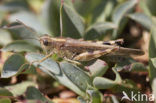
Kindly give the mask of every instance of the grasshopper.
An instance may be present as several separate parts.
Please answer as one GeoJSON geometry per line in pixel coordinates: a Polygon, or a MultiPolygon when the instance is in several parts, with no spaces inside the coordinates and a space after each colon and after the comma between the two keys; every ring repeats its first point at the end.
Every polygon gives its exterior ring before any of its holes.
{"type": "Polygon", "coordinates": [[[123,41],[124,40],[120,39],[113,41],[105,41],[107,42],[101,41],[96,41],[98,42],[92,41],[86,41],[81,39],[63,38],[55,38],[51,37],[48,35],[43,35],[45,36],[41,36],[39,41],[40,41],[41,46],[49,53],[46,57],[41,60],[42,61],[49,57],[53,54],[55,53],[59,56],[66,59],[76,61],[88,61],[99,58],[99,57],[104,56],[116,55],[121,56],[139,55],[143,55],[144,53],[144,52],[138,49],[135,49],[120,47],[120,44],[124,43],[123,42],[123,41]]]}
{"type": "MultiPolygon", "coordinates": [[[[88,61],[99,58],[103,56],[109,56],[107,57],[118,56],[124,56],[139,55],[143,55],[144,53],[144,52],[138,49],[126,48],[120,46],[122,43],[123,45],[123,39],[120,39],[112,41],[86,41],[82,39],[76,39],[59,37],[55,37],[55,38],[50,36],[46,34],[36,39],[40,42],[42,48],[46,51],[46,56],[39,61],[35,61],[33,62],[37,62],[41,63],[42,62],[53,55],[54,54],[58,54],[59,57],[63,58],[68,61],[71,62],[78,64],[83,61],[88,61]]],[[[32,29],[20,21],[18,20],[16,21],[22,24],[28,29],[32,31],[32,29]]]]}

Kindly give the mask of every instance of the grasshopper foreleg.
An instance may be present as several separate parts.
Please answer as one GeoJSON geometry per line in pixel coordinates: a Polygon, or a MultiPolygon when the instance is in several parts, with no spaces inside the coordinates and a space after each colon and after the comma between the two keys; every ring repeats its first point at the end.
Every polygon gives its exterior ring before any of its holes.
{"type": "Polygon", "coordinates": [[[30,68],[33,63],[38,63],[38,64],[44,61],[48,58],[53,55],[53,52],[51,52],[51,53],[47,55],[40,60],[38,60],[31,62],[28,69],[30,68]]]}

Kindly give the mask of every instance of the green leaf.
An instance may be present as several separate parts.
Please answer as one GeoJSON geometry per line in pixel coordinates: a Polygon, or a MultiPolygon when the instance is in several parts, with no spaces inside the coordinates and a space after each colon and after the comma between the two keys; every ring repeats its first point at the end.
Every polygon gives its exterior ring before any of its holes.
{"type": "Polygon", "coordinates": [[[117,61],[115,62],[117,62],[115,66],[115,69],[116,67],[117,71],[120,71],[124,69],[127,70],[131,70],[132,68],[132,63],[136,63],[137,62],[132,59],[133,58],[127,57],[118,57],[118,56],[116,57],[120,59],[117,61]]]}
{"type": "Polygon", "coordinates": [[[36,74],[37,72],[36,73],[36,68],[34,66],[30,66],[30,64],[23,64],[20,68],[17,74],[36,74]]]}
{"type": "MultiPolygon", "coordinates": [[[[151,59],[156,57],[156,38],[155,34],[156,36],[156,31],[154,27],[152,29],[150,41],[149,46],[149,58],[151,59]]],[[[149,75],[151,82],[156,76],[156,70],[151,60],[149,62],[150,67],[149,71],[149,75]]]]}
{"type": "Polygon", "coordinates": [[[38,19],[33,13],[26,11],[22,11],[15,13],[11,15],[10,14],[9,21],[11,22],[15,22],[17,19],[21,21],[26,25],[32,28],[36,31],[42,34],[50,34],[49,30],[43,25],[41,23],[38,19]]]}
{"type": "Polygon", "coordinates": [[[25,92],[27,88],[27,87],[32,86],[36,86],[36,84],[32,82],[28,81],[24,81],[26,82],[21,82],[21,83],[9,86],[5,86],[5,88],[9,90],[13,95],[14,96],[18,96],[24,94],[22,93],[26,93],[25,92]]]}
{"type": "Polygon", "coordinates": [[[117,7],[114,11],[113,16],[112,14],[112,19],[115,24],[119,25],[121,20],[128,11],[134,7],[137,2],[137,0],[129,0],[125,2],[117,6],[117,7]]]}
{"type": "Polygon", "coordinates": [[[29,6],[27,2],[26,1],[14,0],[12,1],[6,2],[2,5],[0,5],[0,10],[2,11],[9,12],[13,12],[23,10],[29,10],[29,6]]]}
{"type": "Polygon", "coordinates": [[[109,22],[99,22],[101,23],[96,23],[93,25],[89,27],[84,36],[85,39],[95,39],[100,38],[105,34],[106,34],[107,31],[113,29],[117,28],[116,24],[109,22]]]}
{"type": "Polygon", "coordinates": [[[29,100],[41,100],[42,102],[51,103],[52,103],[52,102],[44,97],[39,90],[34,87],[28,87],[26,93],[26,98],[29,100]]]}
{"type": "MultiPolygon", "coordinates": [[[[137,0],[129,0],[125,2],[117,6],[117,7],[114,11],[112,16],[112,20],[118,27],[119,30],[120,28],[120,26],[119,26],[122,20],[128,11],[129,11],[134,7],[137,2],[137,0]]],[[[114,30],[113,34],[113,38],[116,38],[118,35],[118,30],[114,30]]]]}
{"type": "Polygon", "coordinates": [[[0,88],[0,96],[13,96],[13,94],[8,90],[4,88],[0,88]]]}
{"type": "MultiPolygon", "coordinates": [[[[40,69],[44,71],[45,69],[49,71],[53,74],[58,74],[56,75],[60,74],[61,71],[60,70],[59,64],[52,60],[52,59],[49,58],[44,61],[40,63],[36,62],[34,64],[34,65],[39,67],[40,69]]],[[[35,61],[36,61],[43,60],[41,59],[45,57],[45,56],[41,54],[33,53],[30,53],[26,54],[25,58],[27,58],[25,59],[31,63],[35,61]]]]}
{"type": "Polygon", "coordinates": [[[103,22],[108,18],[106,17],[109,17],[110,16],[112,12],[114,7],[115,7],[115,3],[117,3],[113,0],[101,0],[101,1],[95,8],[93,12],[92,23],[103,22]]]}
{"type": "Polygon", "coordinates": [[[106,78],[100,77],[95,77],[95,79],[93,81],[94,86],[99,89],[107,89],[111,88],[117,84],[112,80],[106,78]]]}
{"type": "Polygon", "coordinates": [[[10,99],[8,98],[2,98],[1,100],[0,98],[0,103],[12,103],[10,99]]]}
{"type": "Polygon", "coordinates": [[[113,69],[112,69],[116,76],[115,81],[117,83],[121,83],[122,81],[121,77],[120,76],[120,75],[114,67],[113,69]]]}
{"type": "Polygon", "coordinates": [[[119,103],[118,98],[117,100],[116,96],[112,95],[111,98],[112,98],[112,102],[115,103],[119,103]]]}
{"type": "Polygon", "coordinates": [[[61,62],[60,65],[61,68],[64,73],[68,78],[69,80],[70,78],[71,82],[78,86],[81,90],[86,91],[86,90],[88,86],[88,85],[92,85],[90,77],[83,71],[79,68],[70,64],[66,62],[61,62]]]}
{"type": "Polygon", "coordinates": [[[137,62],[136,63],[132,63],[130,68],[132,69],[130,69],[133,73],[133,71],[138,72],[142,72],[140,71],[145,72],[149,71],[148,70],[144,64],[137,62]]]}
{"type": "Polygon", "coordinates": [[[83,97],[79,96],[77,98],[80,102],[81,103],[87,103],[87,99],[86,101],[83,97]]]}
{"type": "Polygon", "coordinates": [[[152,91],[154,95],[154,98],[156,98],[156,78],[154,78],[154,80],[152,82],[152,91]]]}
{"type": "Polygon", "coordinates": [[[151,61],[154,67],[156,68],[156,58],[151,58],[151,61]]]}
{"type": "Polygon", "coordinates": [[[42,12],[41,15],[45,24],[49,27],[48,28],[52,33],[52,35],[57,36],[61,35],[60,34],[60,26],[59,21],[60,23],[59,19],[60,20],[59,18],[60,14],[59,13],[60,1],[56,0],[46,0],[43,6],[42,12]]]}
{"type": "Polygon", "coordinates": [[[29,27],[28,26],[26,27],[22,24],[18,25],[13,23],[12,24],[11,23],[9,27],[4,27],[4,29],[8,30],[12,35],[14,39],[20,39],[21,40],[22,39],[36,46],[40,46],[40,45],[39,41],[35,40],[38,39],[38,34],[37,36],[36,31],[29,27]]]}
{"type": "Polygon", "coordinates": [[[87,90],[88,95],[89,94],[91,101],[89,102],[94,103],[101,103],[102,101],[101,95],[99,91],[95,90],[87,90]]]}
{"type": "Polygon", "coordinates": [[[93,81],[94,86],[99,89],[108,89],[113,87],[118,84],[121,84],[122,80],[119,74],[116,70],[116,69],[113,68],[113,72],[115,73],[116,77],[114,81],[106,78],[100,77],[96,77],[93,81]]]}
{"type": "Polygon", "coordinates": [[[79,13],[84,17],[87,18],[89,18],[90,14],[92,14],[95,8],[100,4],[102,0],[85,0],[87,1],[81,0],[76,0],[73,2],[74,6],[74,7],[78,12],[79,13]]]}
{"type": "Polygon", "coordinates": [[[23,40],[16,40],[18,41],[14,41],[10,43],[1,49],[2,51],[9,52],[9,51],[14,52],[36,52],[40,50],[38,48],[23,40]]]}
{"type": "Polygon", "coordinates": [[[0,29],[0,45],[5,45],[11,42],[12,42],[12,38],[8,31],[0,29]]]}
{"type": "Polygon", "coordinates": [[[89,69],[90,73],[93,78],[97,76],[103,76],[107,70],[108,68],[108,64],[105,62],[99,59],[96,61],[96,62],[91,65],[87,67],[89,69]]]}
{"type": "Polygon", "coordinates": [[[82,18],[75,10],[72,5],[70,5],[66,3],[64,3],[63,8],[63,13],[62,11],[63,15],[63,21],[62,19],[63,23],[63,30],[64,34],[63,32],[64,36],[66,36],[75,38],[79,38],[82,37],[84,35],[85,25],[84,27],[84,22],[82,18]]]}
{"type": "MultiPolygon", "coordinates": [[[[85,91],[88,85],[91,85],[91,81],[89,76],[83,71],[79,68],[75,66],[74,66],[71,64],[65,62],[61,62],[61,64],[60,65],[51,59],[49,59],[51,58],[47,59],[39,64],[40,63],[33,63],[34,65],[39,67],[42,71],[48,74],[57,80],[62,84],[69,88],[81,96],[85,97],[83,96],[87,95],[85,93],[85,91]]],[[[30,62],[36,61],[37,60],[41,60],[44,56],[45,55],[34,53],[30,53],[26,55],[26,59],[30,62]]]]}
{"type": "Polygon", "coordinates": [[[129,14],[128,17],[134,20],[142,25],[146,28],[150,30],[152,28],[153,24],[153,23],[150,17],[142,13],[132,13],[134,14],[129,14]]]}
{"type": "Polygon", "coordinates": [[[22,55],[18,54],[14,54],[8,58],[4,64],[3,69],[1,73],[1,77],[4,78],[8,78],[16,74],[21,66],[24,62],[24,57],[22,55]]]}
{"type": "Polygon", "coordinates": [[[146,4],[147,4],[148,8],[151,12],[152,14],[156,16],[156,6],[155,8],[156,1],[154,0],[145,0],[146,4]]]}
{"type": "Polygon", "coordinates": [[[156,33],[156,29],[155,28],[156,26],[155,26],[152,28],[150,41],[149,46],[149,57],[152,58],[156,57],[156,52],[155,54],[156,50],[156,35],[155,37],[156,33]]]}
{"type": "Polygon", "coordinates": [[[152,16],[152,15],[148,7],[146,2],[145,1],[147,0],[142,0],[139,2],[139,6],[146,15],[151,16],[152,16]]]}

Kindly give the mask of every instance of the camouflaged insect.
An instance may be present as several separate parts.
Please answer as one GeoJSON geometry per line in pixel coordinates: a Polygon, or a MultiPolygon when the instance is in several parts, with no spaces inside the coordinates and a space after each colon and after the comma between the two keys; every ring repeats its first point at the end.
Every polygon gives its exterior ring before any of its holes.
{"type": "Polygon", "coordinates": [[[81,39],[63,38],[54,38],[47,35],[43,35],[45,36],[40,37],[39,41],[40,41],[42,47],[46,50],[48,55],[45,58],[45,59],[55,53],[59,55],[58,56],[69,60],[78,61],[89,61],[98,58],[102,56],[109,56],[111,55],[116,56],[114,55],[122,56],[139,55],[143,55],[144,53],[144,52],[138,49],[134,49],[121,47],[120,46],[123,42],[122,38],[114,41],[109,41],[105,42],[101,41],[94,42],[96,41],[85,41],[81,39]]]}

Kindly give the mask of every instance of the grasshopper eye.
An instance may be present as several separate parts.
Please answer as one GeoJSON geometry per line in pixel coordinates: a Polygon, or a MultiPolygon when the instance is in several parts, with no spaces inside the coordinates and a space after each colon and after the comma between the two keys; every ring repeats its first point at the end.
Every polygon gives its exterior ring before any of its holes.
{"type": "Polygon", "coordinates": [[[49,43],[48,40],[44,40],[43,43],[45,46],[48,46],[49,43]]]}

